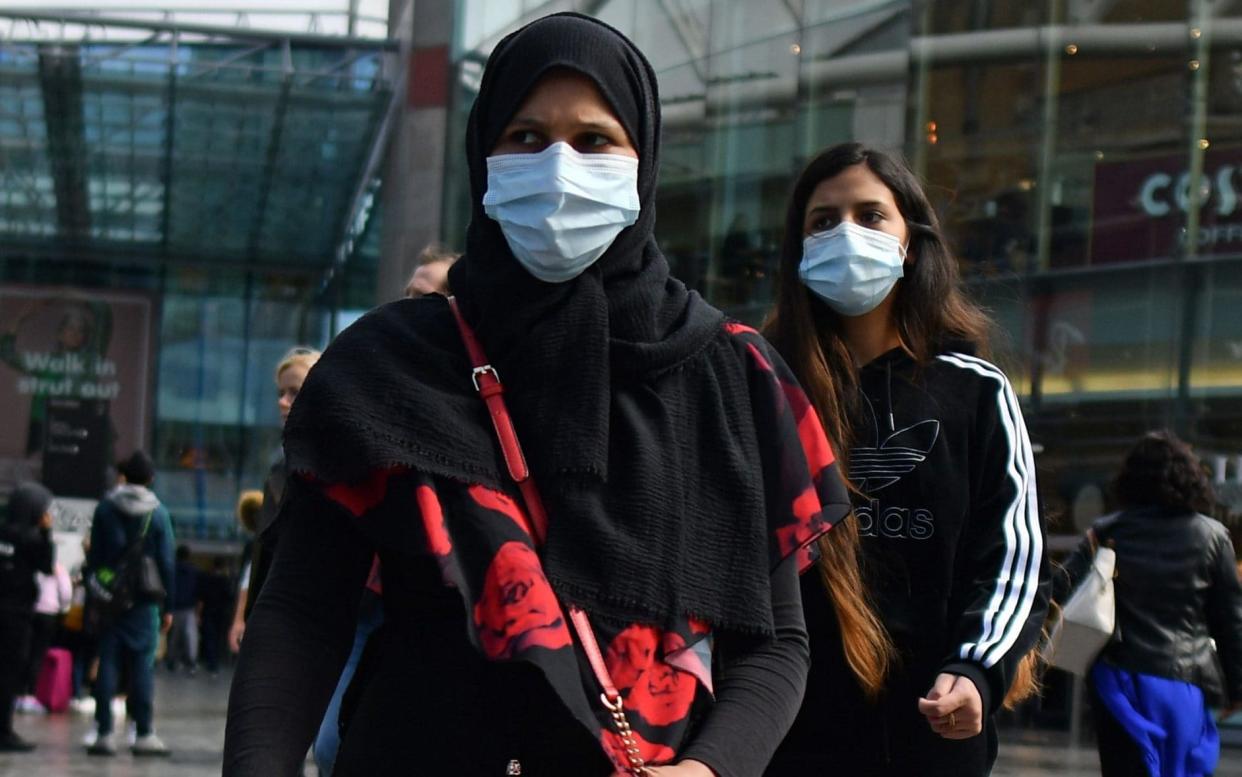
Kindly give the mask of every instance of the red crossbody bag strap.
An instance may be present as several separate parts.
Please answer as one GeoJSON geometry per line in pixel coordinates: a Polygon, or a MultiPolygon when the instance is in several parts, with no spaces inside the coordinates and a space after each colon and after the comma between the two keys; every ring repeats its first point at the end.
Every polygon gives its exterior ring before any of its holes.
{"type": "MultiPolygon", "coordinates": [[[[530,472],[503,396],[504,390],[499,374],[490,363],[475,333],[462,314],[455,298],[449,296],[448,301],[472,365],[472,381],[487,407],[510,476],[519,487],[533,524],[533,537],[537,544],[542,544],[546,538],[547,514],[530,472]]],[[[611,678],[586,612],[577,607],[567,607],[571,622],[602,690],[601,700],[613,718],[630,764],[630,773],[641,776],[649,774],[624,711],[622,698],[611,678]]]]}

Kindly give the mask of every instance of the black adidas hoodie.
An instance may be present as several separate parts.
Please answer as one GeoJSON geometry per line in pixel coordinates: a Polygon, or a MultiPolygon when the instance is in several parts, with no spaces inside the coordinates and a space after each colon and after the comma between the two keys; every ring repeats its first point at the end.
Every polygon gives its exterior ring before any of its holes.
{"type": "Polygon", "coordinates": [[[1048,604],[1048,568],[1044,548],[1044,528],[1037,504],[1032,451],[1016,397],[1003,372],[988,362],[961,351],[947,351],[921,366],[898,348],[879,357],[861,370],[861,418],[851,419],[856,438],[849,457],[849,476],[862,495],[855,498],[855,517],[863,536],[864,578],[901,655],[880,701],[866,702],[843,657],[838,624],[818,574],[810,571],[802,580],[803,601],[812,647],[813,662],[803,709],[768,770],[767,775],[843,774],[933,777],[975,777],[989,774],[998,745],[991,715],[1000,707],[1021,658],[1037,641],[1048,604]],[[916,705],[942,671],[968,676],[979,689],[987,715],[982,736],[952,742],[933,733],[916,705]]]}

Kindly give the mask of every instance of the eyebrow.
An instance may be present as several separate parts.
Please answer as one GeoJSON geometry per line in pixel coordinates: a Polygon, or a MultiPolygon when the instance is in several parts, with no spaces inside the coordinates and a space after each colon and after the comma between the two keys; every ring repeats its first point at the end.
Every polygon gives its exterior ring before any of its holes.
{"type": "MultiPolygon", "coordinates": [[[[607,123],[597,121],[581,122],[578,127],[584,130],[605,133],[624,132],[622,125],[618,122],[607,123]]],[[[509,126],[522,126],[540,129],[546,129],[546,123],[533,117],[525,116],[517,116],[509,122],[509,126]]]]}
{"type": "MultiPolygon", "coordinates": [[[[892,206],[880,201],[873,200],[853,203],[849,207],[850,209],[867,208],[873,208],[888,209],[892,206]]],[[[808,216],[814,214],[827,211],[839,211],[843,208],[837,205],[822,204],[812,207],[808,212],[808,216]]]]}

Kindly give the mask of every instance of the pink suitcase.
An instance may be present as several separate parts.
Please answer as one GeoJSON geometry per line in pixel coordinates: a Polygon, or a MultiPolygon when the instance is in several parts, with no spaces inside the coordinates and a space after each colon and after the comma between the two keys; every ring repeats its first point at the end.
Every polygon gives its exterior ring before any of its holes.
{"type": "Polygon", "coordinates": [[[72,692],[72,654],[67,650],[60,648],[50,648],[45,655],[36,687],[36,699],[50,712],[64,712],[68,707],[72,692]]]}

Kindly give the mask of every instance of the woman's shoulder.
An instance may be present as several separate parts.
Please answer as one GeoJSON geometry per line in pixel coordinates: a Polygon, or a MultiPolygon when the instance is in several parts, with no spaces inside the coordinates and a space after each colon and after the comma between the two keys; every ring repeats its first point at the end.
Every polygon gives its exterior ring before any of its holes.
{"type": "Polygon", "coordinates": [[[932,361],[933,368],[944,376],[961,382],[993,387],[1000,386],[1010,388],[1011,384],[1006,371],[994,362],[980,357],[966,350],[946,350],[937,354],[932,361]]]}
{"type": "Polygon", "coordinates": [[[335,337],[308,375],[295,407],[295,413],[306,395],[317,401],[324,395],[339,398],[349,395],[340,391],[325,391],[326,386],[349,386],[352,396],[365,398],[376,390],[386,390],[394,382],[409,377],[421,382],[449,372],[444,368],[447,360],[463,360],[464,351],[445,297],[434,295],[418,299],[404,299],[380,306],[365,314],[335,337]]]}
{"type": "Polygon", "coordinates": [[[446,339],[445,335],[455,335],[456,331],[449,305],[445,297],[438,295],[428,295],[417,299],[402,299],[381,305],[369,311],[338,333],[321,358],[337,359],[362,357],[394,348],[408,346],[410,340],[433,341],[446,339]]]}
{"type": "Polygon", "coordinates": [[[776,372],[779,376],[789,372],[788,367],[775,347],[763,335],[759,330],[745,323],[725,317],[717,334],[717,340],[736,353],[747,367],[776,372]]]}
{"type": "Polygon", "coordinates": [[[431,296],[413,300],[403,300],[377,307],[338,335],[308,374],[284,429],[284,448],[290,473],[309,474],[328,482],[355,481],[376,470],[399,464],[432,472],[477,472],[488,476],[496,469],[488,429],[475,422],[483,411],[472,385],[470,364],[445,297],[431,296]]]}

